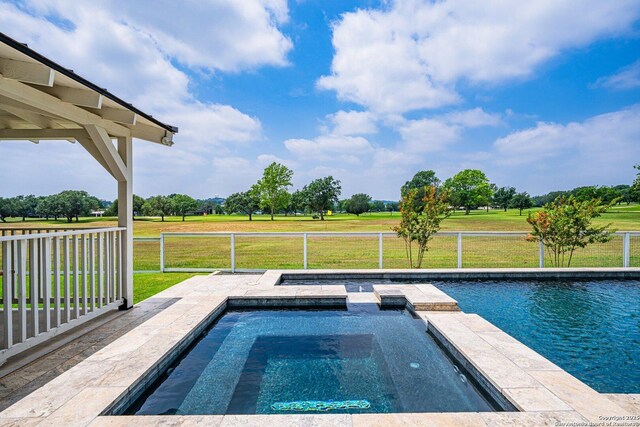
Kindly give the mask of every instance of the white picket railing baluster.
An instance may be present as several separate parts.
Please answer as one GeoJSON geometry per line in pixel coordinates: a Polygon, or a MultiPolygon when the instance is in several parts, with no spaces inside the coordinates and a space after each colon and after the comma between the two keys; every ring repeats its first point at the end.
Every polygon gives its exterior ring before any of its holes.
{"type": "Polygon", "coordinates": [[[79,230],[51,231],[47,229],[25,230],[0,230],[0,241],[2,256],[2,338],[0,349],[0,366],[8,358],[49,338],[106,311],[117,308],[122,302],[123,291],[122,228],[93,229],[89,232],[79,230]]]}
{"type": "Polygon", "coordinates": [[[59,237],[52,237],[53,253],[53,272],[54,290],[53,288],[54,296],[54,318],[56,327],[58,327],[62,324],[61,311],[61,284],[60,277],[61,273],[60,262],[60,242],[59,237]]]}
{"type": "Polygon", "coordinates": [[[69,249],[69,237],[64,235],[62,244],[63,248],[63,253],[62,255],[64,267],[64,319],[65,323],[71,321],[70,294],[70,272],[69,249]]]}
{"type": "Polygon", "coordinates": [[[39,274],[38,240],[33,239],[29,241],[29,269],[30,295],[31,329],[30,334],[33,338],[39,334],[39,297],[38,299],[39,282],[38,278],[39,274]]]}
{"type": "Polygon", "coordinates": [[[72,260],[73,264],[73,315],[75,319],[79,318],[79,312],[80,314],[79,305],[79,266],[78,245],[78,241],[77,236],[73,236],[72,240],[73,250],[73,256],[72,260]]]}
{"type": "Polygon", "coordinates": [[[12,305],[13,301],[12,296],[13,261],[13,254],[16,254],[11,249],[13,245],[13,242],[2,242],[2,255],[3,265],[2,269],[3,273],[3,303],[4,307],[3,314],[4,327],[3,340],[3,348],[10,348],[13,344],[13,318],[12,305]]]}
{"type": "Polygon", "coordinates": [[[51,238],[45,238],[41,240],[41,256],[42,274],[40,280],[42,284],[41,288],[43,290],[42,295],[44,318],[43,332],[48,332],[51,328],[51,238]]]}
{"type": "Polygon", "coordinates": [[[18,312],[20,332],[19,337],[20,342],[27,340],[27,245],[28,241],[17,241],[17,252],[13,255],[18,259],[16,277],[18,297],[18,312]]]}
{"type": "Polygon", "coordinates": [[[97,305],[100,309],[103,305],[103,301],[104,279],[104,260],[103,233],[99,233],[97,241],[98,261],[98,301],[97,305]]]}

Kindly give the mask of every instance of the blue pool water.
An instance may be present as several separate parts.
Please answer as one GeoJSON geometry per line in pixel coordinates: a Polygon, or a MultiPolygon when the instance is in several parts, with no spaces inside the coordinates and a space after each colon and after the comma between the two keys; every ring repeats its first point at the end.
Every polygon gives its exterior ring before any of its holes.
{"type": "Polygon", "coordinates": [[[640,281],[603,281],[501,281],[432,282],[439,288],[455,299],[463,311],[478,314],[578,378],[601,393],[640,393],[640,281]]]}
{"type": "MultiPolygon", "coordinates": [[[[456,300],[463,311],[478,314],[578,378],[601,393],[640,393],[640,280],[548,281],[501,280],[429,281],[456,300]]],[[[292,280],[283,284],[344,284],[349,292],[372,292],[373,284],[411,283],[416,281],[383,280],[309,281],[292,280]]]]}
{"type": "Polygon", "coordinates": [[[490,411],[494,409],[450,360],[427,332],[424,323],[403,310],[379,310],[375,304],[353,304],[346,310],[268,310],[227,312],[156,384],[126,412],[132,414],[232,414],[297,413],[310,410],[321,410],[333,413],[395,412],[490,411]]]}

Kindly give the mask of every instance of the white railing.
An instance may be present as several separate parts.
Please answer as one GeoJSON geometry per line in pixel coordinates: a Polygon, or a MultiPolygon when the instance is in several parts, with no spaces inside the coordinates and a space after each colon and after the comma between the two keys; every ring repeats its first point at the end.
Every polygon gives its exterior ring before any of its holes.
{"type": "MultiPolygon", "coordinates": [[[[360,239],[362,247],[351,247],[351,254],[360,252],[372,268],[389,268],[391,253],[390,245],[396,249],[393,268],[398,268],[398,248],[402,241],[392,232],[209,232],[187,233],[166,232],[157,237],[134,238],[134,244],[154,243],[158,245],[159,268],[135,268],[138,271],[183,272],[206,272],[218,270],[243,271],[264,270],[264,267],[248,265],[237,269],[238,243],[252,238],[259,239],[276,239],[280,241],[297,239],[299,246],[280,247],[273,250],[290,250],[289,257],[299,257],[301,250],[300,268],[306,269],[310,268],[309,251],[315,247],[314,257],[322,256],[317,248],[320,244],[317,239],[338,238],[343,239],[342,244],[348,244],[352,241],[360,239]],[[188,266],[176,267],[166,260],[177,250],[176,240],[184,241],[198,238],[229,239],[210,250],[212,256],[207,266],[188,266]],[[228,254],[220,257],[221,252],[228,254]],[[169,246],[168,241],[174,242],[169,246]],[[371,246],[375,240],[375,247],[371,246]]],[[[526,241],[527,233],[521,232],[488,232],[437,232],[435,239],[447,240],[449,243],[438,249],[443,256],[449,256],[451,268],[480,267],[522,267],[516,261],[509,265],[510,257],[517,251],[527,257],[526,266],[544,268],[548,256],[542,243],[526,241]],[[494,265],[489,260],[486,265],[474,260],[494,250],[494,262],[499,257],[499,265],[494,265]]],[[[577,252],[596,251],[592,256],[591,266],[606,266],[631,267],[631,238],[635,239],[633,247],[640,259],[640,232],[616,232],[613,241],[603,250],[597,244],[577,252]]],[[[181,249],[183,261],[204,257],[201,250],[196,244],[193,248],[181,249]]],[[[134,250],[134,265],[143,256],[138,250],[134,250]]],[[[430,267],[428,258],[434,251],[430,251],[426,257],[426,267],[430,267]]],[[[260,254],[257,248],[252,258],[258,259],[260,254]]],[[[269,268],[285,269],[292,267],[274,266],[269,268]]],[[[341,246],[336,240],[335,245],[341,246]]]]}
{"type": "Polygon", "coordinates": [[[56,232],[8,232],[0,238],[2,261],[2,320],[0,324],[3,340],[0,349],[0,365],[9,357],[109,310],[116,308],[123,302],[122,283],[123,276],[122,257],[124,228],[110,228],[73,230],[56,232]]]}

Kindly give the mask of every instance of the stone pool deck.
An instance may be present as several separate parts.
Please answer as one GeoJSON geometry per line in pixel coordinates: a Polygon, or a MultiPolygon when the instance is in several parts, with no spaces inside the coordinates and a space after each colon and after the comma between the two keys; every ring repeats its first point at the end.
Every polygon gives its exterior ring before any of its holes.
{"type": "MultiPolygon", "coordinates": [[[[199,425],[224,426],[247,425],[371,426],[420,425],[462,425],[479,426],[502,425],[560,425],[564,423],[603,423],[607,418],[613,420],[640,414],[637,396],[600,394],[477,315],[463,313],[449,296],[429,285],[375,286],[375,293],[349,295],[343,286],[278,286],[282,273],[273,271],[260,275],[214,275],[193,277],[156,295],[115,319],[62,347],[68,351],[59,355],[64,364],[33,391],[0,412],[0,425],[111,426],[199,425]],[[230,307],[254,307],[281,306],[298,307],[378,302],[395,304],[403,297],[452,355],[464,358],[466,370],[478,374],[486,387],[521,412],[469,413],[265,415],[175,416],[103,416],[124,407],[152,382],[171,362],[207,325],[207,320],[230,307]],[[110,322],[120,322],[118,327],[107,328],[110,322]],[[73,357],[73,346],[80,352],[73,357]]],[[[45,356],[17,370],[12,375],[25,381],[48,367],[45,356]]],[[[11,382],[4,383],[0,383],[10,392],[11,382]]]]}

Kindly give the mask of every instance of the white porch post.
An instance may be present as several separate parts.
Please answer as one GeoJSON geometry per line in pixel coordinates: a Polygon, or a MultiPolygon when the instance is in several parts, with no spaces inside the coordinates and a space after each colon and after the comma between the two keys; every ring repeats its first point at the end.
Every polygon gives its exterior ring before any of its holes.
{"type": "Polygon", "coordinates": [[[132,171],[132,137],[118,137],[118,152],[126,168],[127,173],[124,180],[118,180],[118,226],[127,229],[122,233],[123,239],[121,258],[122,273],[122,295],[124,300],[121,309],[130,309],[133,305],[133,189],[132,180],[133,176],[132,171]]]}

